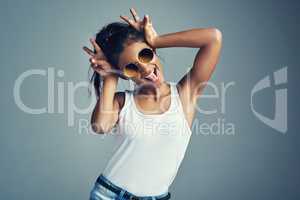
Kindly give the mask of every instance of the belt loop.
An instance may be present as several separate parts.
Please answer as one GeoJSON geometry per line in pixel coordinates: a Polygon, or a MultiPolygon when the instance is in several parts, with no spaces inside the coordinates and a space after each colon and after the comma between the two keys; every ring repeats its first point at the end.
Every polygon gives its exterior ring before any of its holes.
{"type": "Polygon", "coordinates": [[[119,197],[118,198],[119,200],[123,200],[123,197],[125,193],[125,190],[122,189],[120,192],[119,196],[118,194],[119,197]]]}

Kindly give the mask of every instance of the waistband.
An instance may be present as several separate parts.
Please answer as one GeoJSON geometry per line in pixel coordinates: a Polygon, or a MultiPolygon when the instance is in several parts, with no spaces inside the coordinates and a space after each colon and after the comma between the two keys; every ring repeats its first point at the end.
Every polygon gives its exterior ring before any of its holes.
{"type": "Polygon", "coordinates": [[[127,200],[168,200],[172,197],[171,196],[170,192],[157,196],[150,196],[142,197],[136,196],[133,194],[117,186],[111,182],[102,174],[97,178],[96,182],[109,190],[117,194],[118,195],[122,195],[122,199],[127,200]]]}

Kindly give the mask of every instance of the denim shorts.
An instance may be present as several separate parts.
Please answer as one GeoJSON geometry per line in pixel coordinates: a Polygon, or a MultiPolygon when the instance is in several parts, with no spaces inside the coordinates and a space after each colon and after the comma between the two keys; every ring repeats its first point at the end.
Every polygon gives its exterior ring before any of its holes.
{"type": "MultiPolygon", "coordinates": [[[[94,184],[94,186],[90,193],[90,197],[89,200],[127,200],[123,197],[125,193],[132,195],[131,193],[121,188],[120,187],[121,191],[119,194],[119,195],[108,189],[96,181],[94,184]]],[[[139,197],[139,199],[144,200],[155,200],[158,198],[164,197],[168,195],[168,193],[158,196],[155,196],[139,197]]],[[[100,175],[99,178],[100,178],[108,184],[115,187],[120,188],[112,183],[102,175],[100,175]]]]}

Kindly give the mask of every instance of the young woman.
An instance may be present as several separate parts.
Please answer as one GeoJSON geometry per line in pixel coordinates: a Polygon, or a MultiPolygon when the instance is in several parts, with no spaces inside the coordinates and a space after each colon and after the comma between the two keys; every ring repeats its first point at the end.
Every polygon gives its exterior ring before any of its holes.
{"type": "MultiPolygon", "coordinates": [[[[90,56],[90,62],[94,72],[91,81],[93,82],[98,99],[91,118],[91,123],[94,131],[100,134],[109,133],[113,127],[117,127],[116,137],[121,143],[96,181],[90,195],[90,200],[109,199],[170,199],[169,187],[173,181],[183,158],[191,135],[192,122],[195,114],[196,102],[207,82],[211,76],[218,61],[222,44],[222,34],[217,28],[210,27],[206,28],[198,28],[162,35],[157,35],[148,14],[141,20],[134,9],[130,9],[133,19],[125,16],[119,16],[127,23],[121,22],[111,23],[101,29],[97,34],[95,39],[91,39],[94,51],[86,47],[83,48],[90,56]],[[184,47],[199,48],[192,67],[178,82],[165,82],[163,68],[156,53],[156,48],[166,48],[169,47],[184,47]],[[118,77],[128,80],[132,80],[135,84],[134,89],[121,92],[116,92],[118,77]]],[[[172,65],[165,69],[172,70],[172,65]]]]}

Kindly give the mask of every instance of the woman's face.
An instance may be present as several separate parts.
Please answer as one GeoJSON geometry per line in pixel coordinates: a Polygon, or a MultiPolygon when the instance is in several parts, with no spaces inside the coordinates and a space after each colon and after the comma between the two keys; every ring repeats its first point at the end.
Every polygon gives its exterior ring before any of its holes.
{"type": "Polygon", "coordinates": [[[158,56],[154,53],[153,59],[149,62],[142,62],[139,58],[139,54],[142,50],[146,48],[151,49],[151,48],[147,43],[143,42],[132,42],[126,46],[122,52],[119,57],[119,61],[118,66],[121,71],[123,71],[125,67],[129,64],[135,64],[137,67],[139,76],[131,79],[138,85],[143,84],[151,84],[157,87],[163,83],[164,79],[162,69],[158,56]]]}

